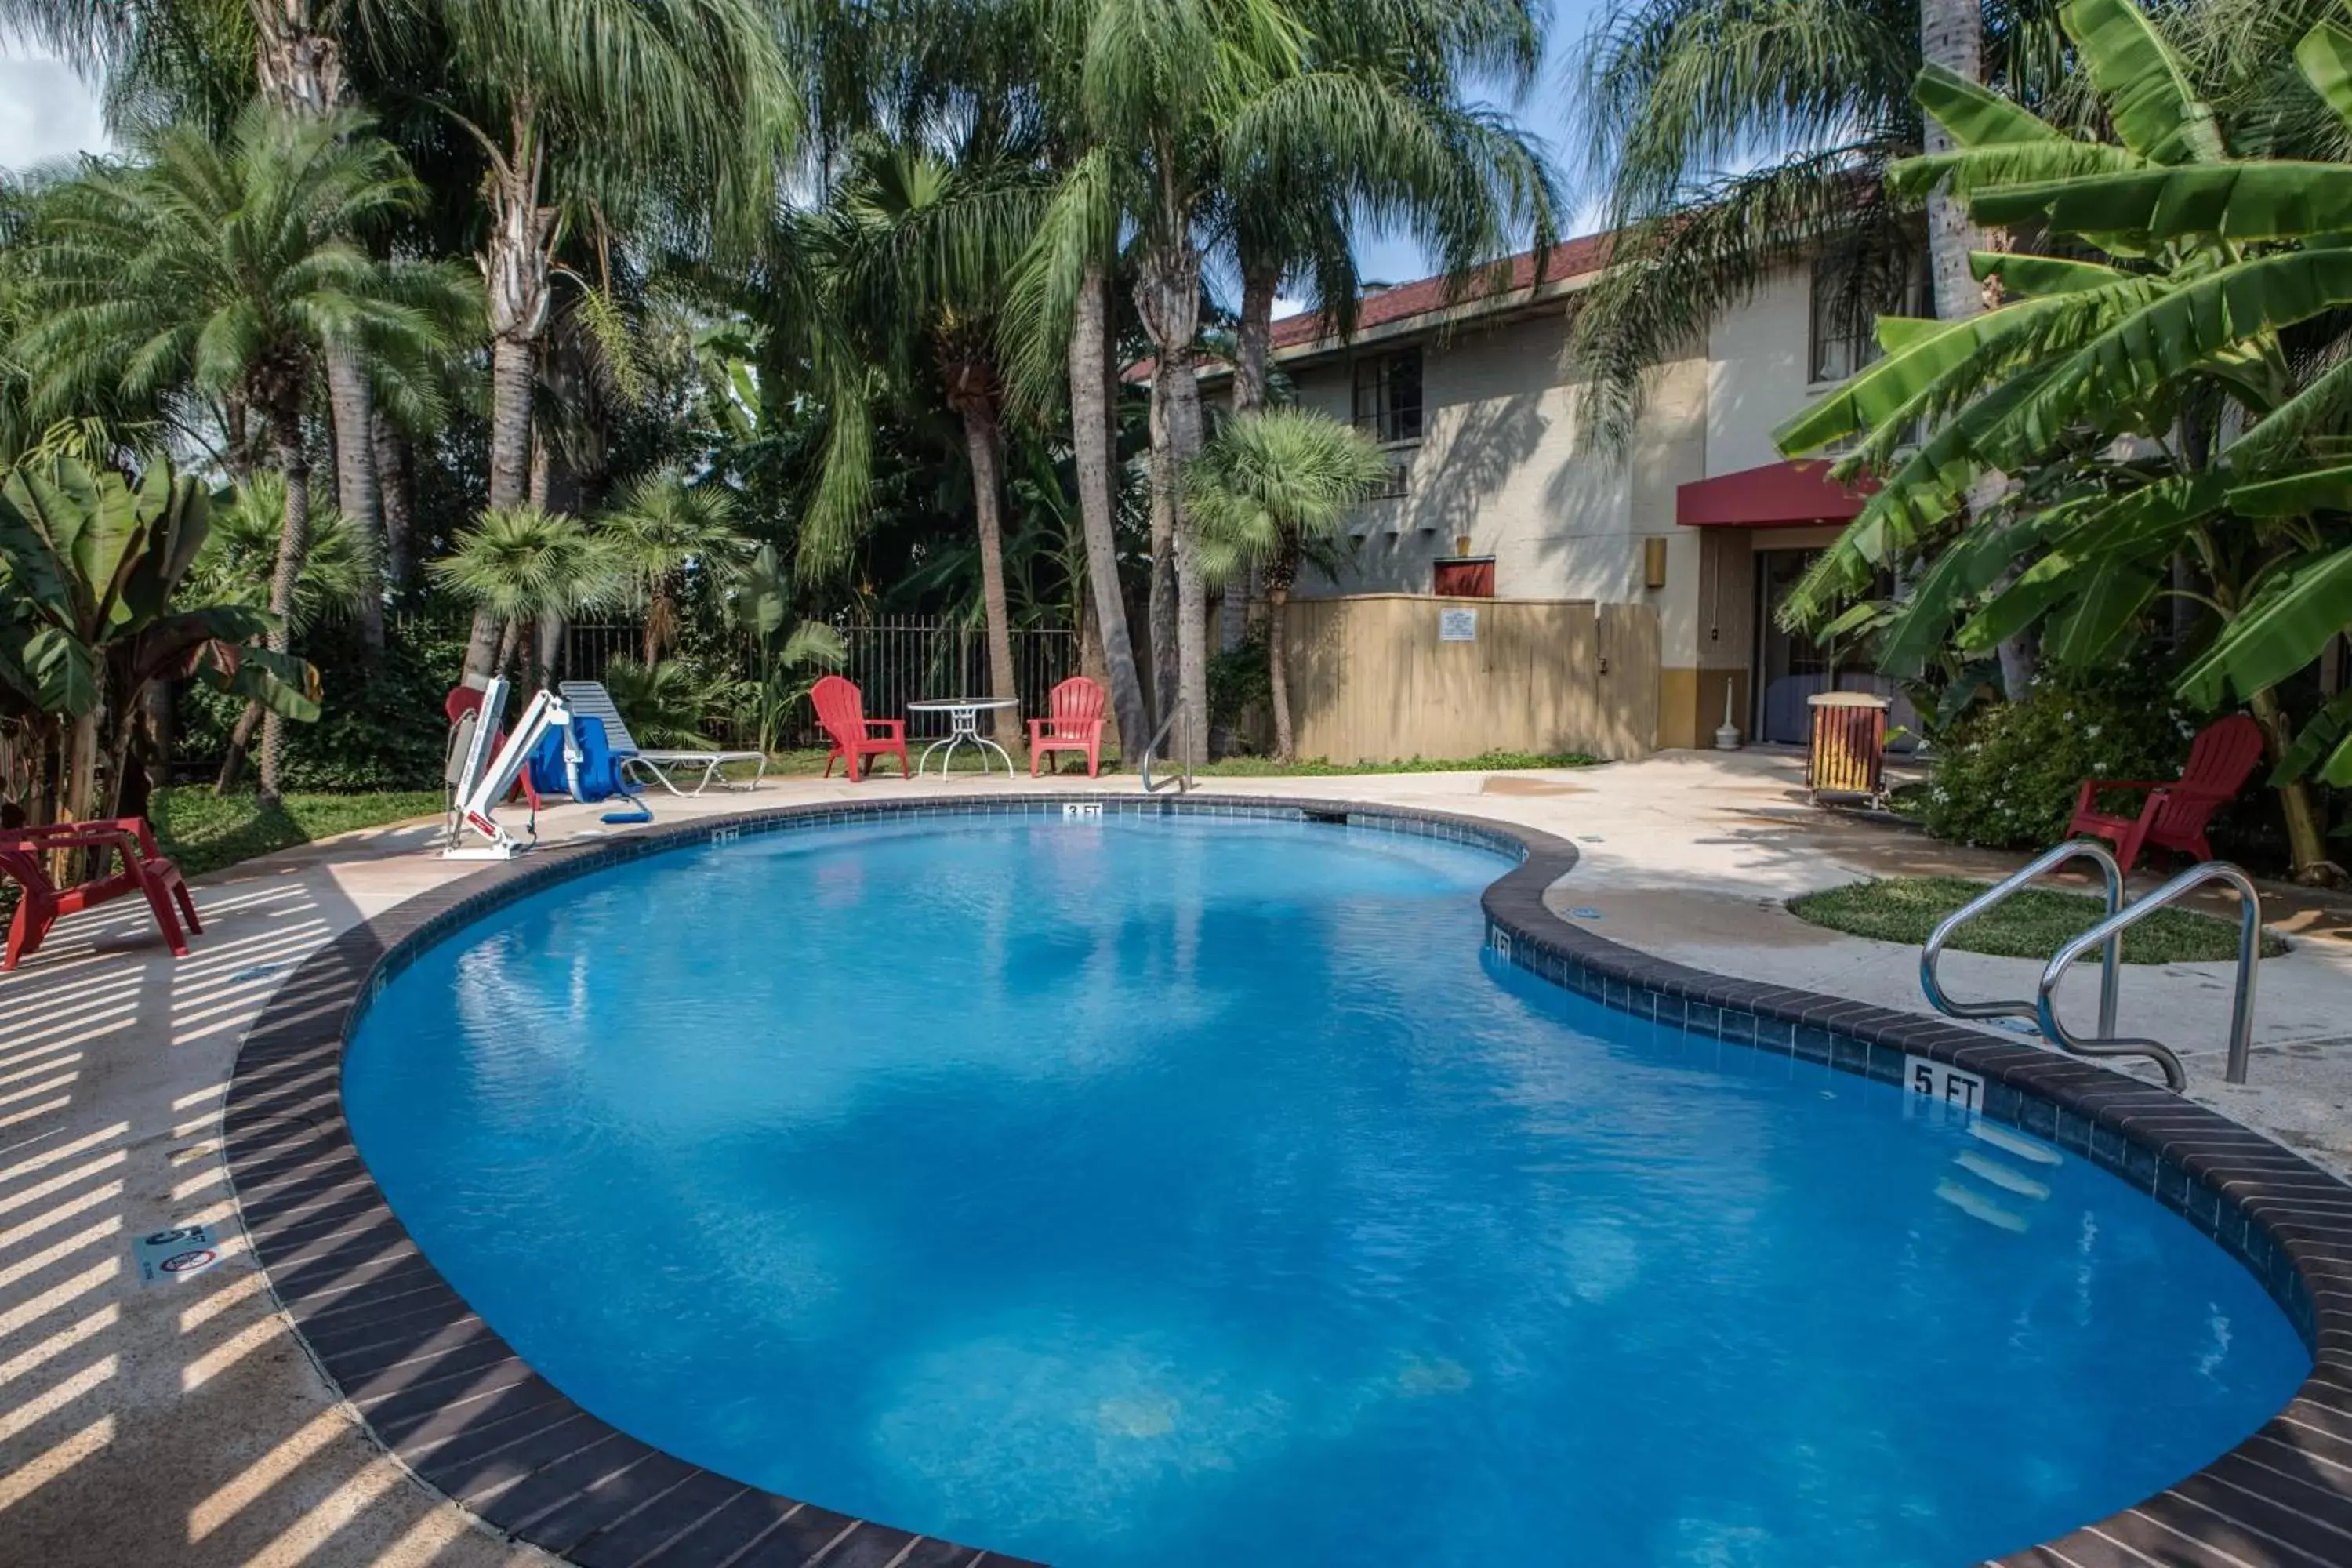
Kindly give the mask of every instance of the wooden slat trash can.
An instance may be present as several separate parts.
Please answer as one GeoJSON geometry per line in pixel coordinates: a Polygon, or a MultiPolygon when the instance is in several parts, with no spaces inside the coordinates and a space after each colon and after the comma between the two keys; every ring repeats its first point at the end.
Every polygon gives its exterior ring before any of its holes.
{"type": "Polygon", "coordinates": [[[1882,792],[1888,700],[1865,693],[1839,691],[1818,694],[1808,699],[1811,712],[1807,775],[1809,788],[1816,797],[1832,795],[1876,798],[1882,792]]]}

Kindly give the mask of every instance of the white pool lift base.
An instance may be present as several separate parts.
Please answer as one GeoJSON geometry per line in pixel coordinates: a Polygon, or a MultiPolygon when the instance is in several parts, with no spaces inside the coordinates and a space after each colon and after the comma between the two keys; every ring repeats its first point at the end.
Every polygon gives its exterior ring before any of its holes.
{"type": "Polygon", "coordinates": [[[508,683],[501,678],[488,681],[478,710],[460,720],[458,736],[451,750],[459,757],[451,781],[455,786],[445,859],[491,861],[508,860],[536,845],[534,816],[527,838],[518,838],[495,816],[497,806],[514,784],[531,752],[550,728],[569,725],[570,713],[562,699],[541,689],[531,698],[514,732],[491,754],[490,740],[508,695],[508,683]]]}

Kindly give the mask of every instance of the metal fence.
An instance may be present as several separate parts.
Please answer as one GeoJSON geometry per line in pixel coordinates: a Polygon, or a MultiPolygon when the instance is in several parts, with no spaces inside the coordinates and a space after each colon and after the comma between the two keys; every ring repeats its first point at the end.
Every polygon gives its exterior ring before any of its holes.
{"type": "MultiPolygon", "coordinates": [[[[986,694],[991,686],[985,629],[928,617],[905,616],[867,622],[835,622],[847,652],[841,673],[861,687],[866,713],[875,717],[908,717],[909,736],[947,731],[944,714],[908,715],[909,700],[986,694]]],[[[1066,626],[1015,627],[1010,636],[1022,718],[1044,715],[1053,686],[1079,670],[1078,634],[1066,626]]],[[[643,629],[637,623],[596,623],[568,626],[557,679],[603,680],[614,658],[641,658],[643,629]]],[[[746,638],[731,645],[722,668],[707,672],[753,680],[762,675],[755,645],[746,638]]],[[[791,747],[822,743],[813,713],[804,703],[780,742],[791,747]]],[[[408,627],[463,637],[466,623],[434,621],[404,616],[389,629],[396,637],[408,627]]],[[[716,740],[741,739],[732,717],[711,714],[706,727],[716,740]]]]}

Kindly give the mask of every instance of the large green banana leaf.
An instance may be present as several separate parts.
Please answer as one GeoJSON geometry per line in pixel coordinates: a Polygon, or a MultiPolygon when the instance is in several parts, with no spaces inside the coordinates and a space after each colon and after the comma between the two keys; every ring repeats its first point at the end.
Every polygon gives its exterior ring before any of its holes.
{"type": "Polygon", "coordinates": [[[2196,94],[2185,67],[2146,15],[2128,0],[2066,0],[2061,13],[2063,25],[2074,40],[2123,145],[2154,163],[2168,163],[2214,161],[2225,155],[2212,111],[2196,94]]]}
{"type": "Polygon", "coordinates": [[[2339,693],[2301,726],[2294,742],[2284,753],[2268,782],[2276,788],[2316,771],[2326,782],[2338,784],[2352,783],[2352,688],[2339,693]]]}
{"type": "Polygon", "coordinates": [[[2352,510],[2352,466],[2326,468],[2242,486],[2229,493],[2230,506],[2243,515],[2258,517],[2299,517],[2316,510],[2352,510]]]}
{"type": "Polygon", "coordinates": [[[206,641],[196,650],[192,673],[202,676],[225,691],[254,700],[289,719],[305,722],[315,721],[320,715],[320,683],[316,668],[299,658],[262,648],[219,641],[206,641]]]}
{"type": "Polygon", "coordinates": [[[2352,227],[2352,164],[2272,160],[2211,163],[2042,181],[1978,191],[1969,202],[1972,215],[1990,225],[2020,226],[2040,217],[2056,231],[2089,236],[2120,234],[2152,242],[2200,235],[2245,242],[2317,237],[2352,227]]]}
{"type": "Polygon", "coordinates": [[[2242,700],[2304,668],[2352,619],[2352,546],[2321,556],[2284,563],[2271,573],[2207,651],[2180,676],[2177,689],[2184,700],[2205,710],[2218,709],[2233,699],[2242,700]]]}
{"type": "Polygon", "coordinates": [[[24,643],[21,657],[24,670],[32,680],[39,706],[47,710],[79,718],[94,710],[100,702],[99,663],[91,648],[63,627],[49,626],[35,631],[24,643]]]}
{"type": "Polygon", "coordinates": [[[2119,562],[2095,567],[2071,605],[2051,620],[2043,650],[2058,663],[2080,668],[2096,666],[2112,658],[2127,644],[2142,614],[2161,584],[2156,574],[2119,562]]]}
{"type": "Polygon", "coordinates": [[[2227,267],[2169,289],[2082,345],[2030,400],[2023,400],[1979,453],[1993,467],[2032,460],[2072,426],[2110,413],[2144,414],[2148,400],[2163,393],[2172,381],[2229,346],[2352,303],[2352,250],[2305,250],[2267,255],[2227,267]]]}
{"type": "Polygon", "coordinates": [[[2103,316],[2096,290],[2071,290],[2021,301],[1928,331],[1902,333],[1908,341],[1856,374],[1782,425],[1775,433],[1776,445],[1789,456],[1802,456],[1861,431],[1908,422],[1943,395],[1948,398],[1955,376],[1964,376],[1969,385],[1992,378],[2010,367],[2046,353],[2050,331],[2060,324],[2126,315],[2150,298],[2154,288],[2146,280],[2116,273],[2108,309],[2103,316]]]}
{"type": "Polygon", "coordinates": [[[2300,41],[2295,52],[2299,69],[2315,90],[2347,127],[2352,129],[2352,32],[2331,21],[2322,21],[2300,41]]]}

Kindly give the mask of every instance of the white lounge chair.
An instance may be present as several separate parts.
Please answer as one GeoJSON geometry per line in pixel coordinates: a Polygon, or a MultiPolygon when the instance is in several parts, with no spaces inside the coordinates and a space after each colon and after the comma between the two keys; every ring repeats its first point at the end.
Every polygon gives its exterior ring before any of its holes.
{"type": "Polygon", "coordinates": [[[603,726],[609,747],[625,770],[637,766],[673,795],[698,795],[714,783],[731,789],[753,790],[764,777],[766,753],[753,751],[646,750],[636,745],[605,687],[595,681],[563,681],[559,688],[562,697],[574,714],[597,719],[603,726]],[[758,766],[752,780],[739,784],[726,779],[720,770],[730,763],[754,762],[758,766]],[[690,789],[681,789],[670,774],[673,770],[684,773],[699,771],[690,789]]]}

